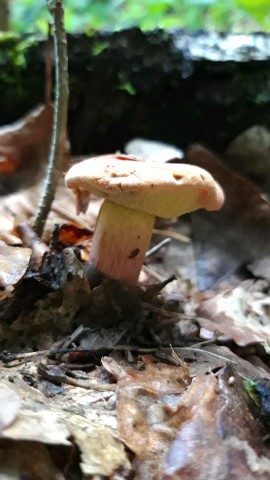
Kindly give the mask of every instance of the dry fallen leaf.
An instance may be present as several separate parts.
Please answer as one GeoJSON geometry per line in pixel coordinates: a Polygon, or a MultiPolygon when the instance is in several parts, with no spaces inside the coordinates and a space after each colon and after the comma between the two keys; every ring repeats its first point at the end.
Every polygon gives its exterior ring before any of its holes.
{"type": "MultiPolygon", "coordinates": [[[[0,454],[1,474],[3,464],[7,471],[16,472],[36,472],[39,467],[41,480],[66,478],[66,476],[54,476],[58,470],[54,470],[52,459],[59,458],[57,454],[59,446],[71,452],[76,444],[81,454],[79,460],[82,473],[86,476],[90,475],[105,476],[115,480],[121,478],[120,473],[123,473],[123,478],[129,478],[130,466],[127,453],[117,433],[115,414],[115,393],[111,391],[98,391],[65,385],[62,396],[59,391],[54,395],[51,389],[51,395],[42,395],[42,389],[43,382],[37,375],[37,366],[29,361],[27,365],[5,369],[2,364],[1,388],[6,389],[7,385],[21,397],[21,407],[13,423],[4,429],[1,439],[1,444],[6,454],[6,461],[0,454]],[[11,463],[11,453],[17,460],[11,463]],[[40,461],[34,458],[40,453],[40,461]],[[23,450],[25,454],[23,459],[20,454],[23,450]],[[14,378],[11,386],[9,378],[14,378]],[[40,452],[38,448],[39,444],[42,448],[40,452]],[[12,451],[7,449],[12,445],[12,451]]],[[[32,474],[29,478],[38,478],[32,474]]]]}
{"type": "Polygon", "coordinates": [[[270,228],[270,204],[262,198],[260,193],[251,182],[231,170],[214,154],[200,145],[193,145],[187,152],[185,160],[190,163],[204,168],[209,171],[222,186],[225,192],[226,199],[223,208],[218,212],[209,212],[199,211],[192,214],[192,226],[194,237],[194,244],[197,260],[198,283],[201,290],[211,288],[214,283],[242,266],[262,258],[269,258],[270,254],[269,234],[270,228]]]}
{"type": "MultiPolygon", "coordinates": [[[[49,217],[46,223],[43,240],[49,242],[52,230],[55,224],[60,224],[67,221],[76,223],[82,227],[88,229],[94,225],[100,206],[101,200],[96,198],[91,200],[90,208],[88,209],[87,214],[76,215],[76,201],[72,191],[66,188],[63,175],[60,179],[56,194],[49,217]]],[[[42,186],[42,182],[27,188],[22,189],[17,192],[6,195],[1,199],[0,206],[1,230],[1,234],[13,232],[14,222],[19,223],[26,220],[31,220],[35,213],[37,204],[37,198],[39,198],[42,186]]]]}
{"type": "MultiPolygon", "coordinates": [[[[250,379],[253,381],[257,381],[263,379],[270,379],[270,369],[262,360],[254,365],[247,360],[239,356],[227,347],[210,343],[202,347],[198,346],[196,349],[196,344],[192,347],[174,347],[175,352],[184,363],[185,361],[193,378],[212,371],[216,371],[226,366],[233,366],[239,375],[250,379]]],[[[253,355],[252,361],[255,357],[253,355]]]]}
{"type": "Polygon", "coordinates": [[[256,364],[254,365],[247,360],[241,357],[225,346],[222,346],[213,344],[206,347],[207,351],[219,356],[226,358],[233,363],[234,367],[239,375],[243,377],[251,379],[253,381],[257,381],[263,379],[270,379],[270,370],[261,360],[260,365],[256,364]]]}
{"type": "Polygon", "coordinates": [[[123,472],[126,468],[127,473],[129,469],[129,464],[124,447],[116,433],[112,432],[112,430],[105,426],[100,425],[78,416],[72,415],[68,422],[68,427],[76,442],[81,452],[81,461],[80,465],[84,475],[94,475],[107,477],[111,477],[116,474],[118,470],[123,472]]]}
{"type": "Polygon", "coordinates": [[[172,443],[165,460],[160,478],[168,480],[188,480],[192,479],[209,480],[238,480],[244,478],[248,480],[258,479],[263,480],[270,480],[270,448],[264,443],[263,438],[267,432],[254,414],[250,405],[246,398],[241,381],[232,368],[227,367],[216,374],[202,375],[196,378],[182,397],[177,409],[187,409],[189,416],[178,425],[178,431],[172,443]]]}
{"type": "Polygon", "coordinates": [[[198,312],[200,316],[198,320],[201,326],[211,331],[217,330],[234,340],[239,346],[244,346],[250,343],[259,342],[264,342],[270,339],[270,298],[268,293],[264,293],[258,289],[256,291],[256,284],[252,281],[244,281],[237,288],[226,290],[202,302],[198,308],[198,312]]]}
{"type": "Polygon", "coordinates": [[[73,223],[69,223],[69,224],[66,223],[61,225],[59,229],[58,240],[60,242],[64,245],[67,246],[76,244],[84,242],[86,240],[91,240],[93,236],[93,231],[91,231],[88,227],[88,229],[81,226],[73,223]]]}
{"type": "Polygon", "coordinates": [[[6,174],[10,175],[19,168],[30,168],[30,165],[36,164],[37,169],[40,162],[46,158],[48,154],[52,131],[53,113],[53,104],[41,105],[30,112],[26,116],[10,125],[4,126],[0,128],[0,173],[6,174]]]}
{"type": "Polygon", "coordinates": [[[28,266],[32,250],[29,248],[25,248],[6,245],[4,242],[0,241],[0,287],[2,291],[1,297],[5,296],[5,289],[16,284],[20,280],[24,274],[28,266]]]}
{"type": "MultiPolygon", "coordinates": [[[[186,365],[175,366],[158,363],[147,363],[143,371],[138,371],[130,369],[125,371],[118,380],[117,397],[117,413],[119,433],[127,446],[137,455],[139,463],[143,463],[144,476],[138,478],[159,478],[155,476],[175,434],[175,424],[174,409],[183,393],[191,380],[186,365]]],[[[180,412],[185,416],[187,412],[180,412]]]]}
{"type": "Polygon", "coordinates": [[[21,404],[21,400],[19,396],[12,390],[7,388],[0,388],[0,437],[3,430],[13,422],[17,415],[21,404]]]}

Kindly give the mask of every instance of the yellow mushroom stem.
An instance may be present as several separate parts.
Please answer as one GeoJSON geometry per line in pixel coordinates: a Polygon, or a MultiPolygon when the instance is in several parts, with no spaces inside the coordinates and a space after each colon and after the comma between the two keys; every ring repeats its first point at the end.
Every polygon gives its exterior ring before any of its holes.
{"type": "Polygon", "coordinates": [[[155,215],[139,211],[105,200],[101,207],[98,217],[90,253],[89,262],[102,274],[124,283],[131,285],[137,285],[140,271],[145,258],[145,254],[149,246],[155,219],[155,215]]]}

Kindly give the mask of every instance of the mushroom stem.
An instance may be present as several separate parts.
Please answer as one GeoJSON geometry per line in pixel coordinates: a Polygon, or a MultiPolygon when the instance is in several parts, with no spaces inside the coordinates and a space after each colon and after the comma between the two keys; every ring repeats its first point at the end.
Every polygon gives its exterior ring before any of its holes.
{"type": "Polygon", "coordinates": [[[137,285],[139,274],[145,258],[145,254],[149,246],[155,219],[155,215],[139,211],[105,200],[100,210],[98,217],[89,259],[90,264],[99,272],[104,275],[130,285],[137,285]]]}

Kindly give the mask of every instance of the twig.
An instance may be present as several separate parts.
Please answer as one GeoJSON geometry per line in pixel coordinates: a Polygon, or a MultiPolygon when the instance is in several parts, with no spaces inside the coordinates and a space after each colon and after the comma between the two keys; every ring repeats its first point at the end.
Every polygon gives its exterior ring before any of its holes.
{"type": "Polygon", "coordinates": [[[52,86],[52,40],[51,29],[51,25],[52,24],[48,23],[48,32],[46,45],[45,58],[45,103],[46,105],[50,104],[51,100],[52,86]]]}
{"type": "Polygon", "coordinates": [[[146,253],[145,257],[148,258],[159,251],[161,248],[171,242],[171,240],[170,238],[166,238],[161,241],[161,242],[154,246],[146,252],[146,253]]]}
{"type": "Polygon", "coordinates": [[[145,302],[143,302],[144,307],[149,310],[154,312],[159,313],[164,316],[167,317],[175,318],[181,320],[186,320],[195,321],[199,322],[200,320],[203,321],[208,320],[207,318],[198,316],[196,315],[192,315],[178,312],[172,311],[158,307],[156,307],[149,303],[145,302]]]}
{"type": "Polygon", "coordinates": [[[55,193],[59,177],[62,170],[64,145],[65,141],[67,121],[68,97],[69,93],[68,86],[68,67],[67,48],[66,33],[64,25],[64,12],[62,4],[62,0],[47,0],[48,8],[53,18],[53,32],[54,42],[55,64],[55,105],[53,131],[48,166],[47,174],[42,195],[40,199],[38,208],[34,222],[34,228],[39,236],[42,235],[45,223],[48,216],[55,193]]]}
{"type": "Polygon", "coordinates": [[[178,232],[173,231],[169,230],[159,229],[154,228],[153,231],[154,234],[161,235],[172,238],[173,239],[178,240],[184,243],[190,243],[190,238],[178,232]]]}
{"type": "Polygon", "coordinates": [[[155,279],[160,283],[165,281],[165,278],[157,272],[151,268],[146,265],[143,265],[142,267],[142,271],[146,273],[146,274],[151,276],[155,279]]]}
{"type": "Polygon", "coordinates": [[[107,383],[105,384],[94,382],[90,378],[82,380],[83,379],[77,379],[69,376],[60,368],[55,369],[48,367],[41,362],[38,366],[38,371],[39,375],[41,375],[46,379],[54,383],[59,384],[65,383],[72,386],[101,391],[115,390],[118,384],[111,384],[107,383]]]}

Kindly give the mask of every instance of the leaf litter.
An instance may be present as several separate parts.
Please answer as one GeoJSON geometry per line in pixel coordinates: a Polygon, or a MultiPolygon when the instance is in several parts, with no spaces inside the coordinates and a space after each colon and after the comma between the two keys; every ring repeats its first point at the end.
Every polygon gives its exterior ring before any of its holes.
{"type": "MultiPolygon", "coordinates": [[[[15,140],[28,131],[29,115],[14,126],[4,128],[2,172],[3,186],[0,209],[1,223],[1,366],[0,370],[1,438],[0,465],[3,478],[18,478],[23,475],[31,479],[93,478],[128,479],[192,479],[270,478],[269,443],[269,410],[265,407],[269,392],[270,373],[268,347],[270,335],[269,271],[264,267],[269,259],[268,227],[270,212],[269,203],[254,184],[225,166],[217,156],[202,146],[193,146],[186,152],[185,161],[204,167],[211,172],[225,189],[227,201],[222,211],[206,215],[202,212],[170,221],[157,221],[152,247],[160,245],[152,251],[140,276],[140,287],[130,288],[108,279],[92,290],[88,283],[87,260],[100,201],[93,198],[86,213],[76,216],[74,199],[61,178],[43,238],[38,238],[30,225],[41,185],[47,141],[51,131],[50,122],[40,138],[31,133],[27,141],[37,153],[31,166],[24,154],[23,140],[15,140]],[[252,396],[247,379],[257,387],[256,402],[252,396]],[[16,145],[17,153],[10,155],[9,143],[16,145]],[[35,172],[32,183],[26,179],[35,172]],[[192,242],[178,240],[191,237],[192,242]]],[[[165,145],[159,161],[181,161],[181,151],[165,145]]],[[[147,142],[145,151],[136,139],[135,147],[145,152],[145,159],[163,145],[147,142]]],[[[78,160],[66,154],[66,168],[78,160]]]]}

